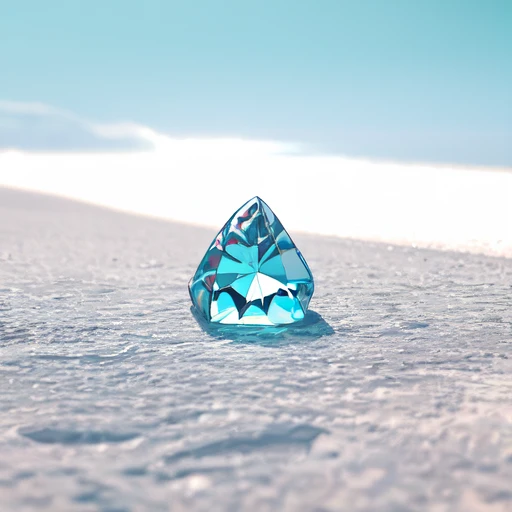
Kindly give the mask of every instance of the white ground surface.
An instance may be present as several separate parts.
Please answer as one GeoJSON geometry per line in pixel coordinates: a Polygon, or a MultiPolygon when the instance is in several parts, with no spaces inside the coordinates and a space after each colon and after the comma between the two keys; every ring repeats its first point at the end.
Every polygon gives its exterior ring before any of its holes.
{"type": "MultiPolygon", "coordinates": [[[[207,229],[122,214],[67,201],[3,189],[0,198],[0,509],[6,511],[265,511],[510,511],[512,506],[512,260],[310,236],[294,236],[318,283],[307,325],[261,332],[253,329],[209,329],[192,317],[186,284],[215,233],[207,229]]],[[[280,206],[267,199],[278,215],[280,206]]]]}

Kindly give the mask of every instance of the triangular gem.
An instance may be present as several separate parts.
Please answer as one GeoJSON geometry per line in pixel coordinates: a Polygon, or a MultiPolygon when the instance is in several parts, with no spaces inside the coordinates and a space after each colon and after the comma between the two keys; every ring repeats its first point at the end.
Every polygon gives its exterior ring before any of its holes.
{"type": "Polygon", "coordinates": [[[274,213],[259,197],[255,197],[242,206],[228,221],[215,238],[189,284],[189,291],[194,305],[208,321],[226,324],[253,324],[278,325],[292,323],[303,319],[314,290],[313,278],[309,267],[274,213]]]}

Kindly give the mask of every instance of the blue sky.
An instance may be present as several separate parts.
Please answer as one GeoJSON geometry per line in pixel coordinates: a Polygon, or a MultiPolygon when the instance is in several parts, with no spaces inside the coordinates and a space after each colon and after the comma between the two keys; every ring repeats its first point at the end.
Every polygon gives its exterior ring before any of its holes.
{"type": "Polygon", "coordinates": [[[512,166],[512,2],[505,0],[418,0],[414,1],[372,0],[209,0],[121,0],[0,0],[0,100],[43,102],[101,122],[131,120],[174,135],[237,136],[301,142],[308,150],[387,159],[419,160],[512,166]]]}

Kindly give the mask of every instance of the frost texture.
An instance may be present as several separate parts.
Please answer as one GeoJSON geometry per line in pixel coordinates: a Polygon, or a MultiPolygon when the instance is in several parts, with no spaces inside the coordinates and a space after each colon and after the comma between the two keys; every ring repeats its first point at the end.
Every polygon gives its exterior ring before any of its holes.
{"type": "Polygon", "coordinates": [[[0,491],[2,511],[37,510],[318,511],[343,510],[374,511],[437,510],[441,511],[510,510],[512,506],[512,348],[512,261],[314,237],[295,237],[315,276],[317,287],[305,325],[270,329],[204,325],[191,314],[187,283],[213,234],[199,228],[122,215],[69,202],[0,190],[0,491]]]}

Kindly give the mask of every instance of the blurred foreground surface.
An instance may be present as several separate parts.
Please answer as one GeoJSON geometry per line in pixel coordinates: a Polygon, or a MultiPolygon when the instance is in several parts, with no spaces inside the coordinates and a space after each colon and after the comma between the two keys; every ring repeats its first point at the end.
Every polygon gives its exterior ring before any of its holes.
{"type": "Polygon", "coordinates": [[[321,511],[340,510],[381,511],[432,510],[441,511],[512,510],[512,260],[308,236],[293,237],[314,272],[317,286],[308,323],[289,329],[210,329],[193,318],[186,285],[215,233],[207,229],[121,214],[59,199],[0,189],[0,500],[2,511],[42,510],[53,511],[213,511],[321,511]]]}

